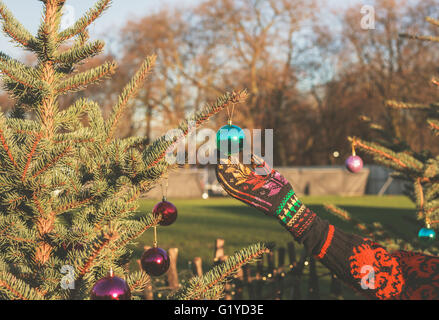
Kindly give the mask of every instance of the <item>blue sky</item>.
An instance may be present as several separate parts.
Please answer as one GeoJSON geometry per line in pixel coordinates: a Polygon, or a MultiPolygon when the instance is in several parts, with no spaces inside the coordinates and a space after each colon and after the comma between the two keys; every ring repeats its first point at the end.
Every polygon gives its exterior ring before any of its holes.
{"type": "MultiPolygon", "coordinates": [[[[199,0],[113,0],[113,4],[110,8],[90,29],[92,35],[96,36],[108,33],[109,30],[116,30],[130,19],[143,16],[150,12],[156,11],[163,6],[173,7],[190,5],[199,2],[199,0]]],[[[20,22],[30,31],[35,34],[38,28],[40,22],[42,11],[42,2],[35,0],[3,0],[3,2],[20,22]]],[[[77,18],[81,17],[89,8],[93,6],[96,0],[67,0],[66,4],[70,6],[74,9],[74,16],[77,18]]],[[[4,35],[0,33],[0,51],[16,57],[22,54],[22,50],[14,47],[4,35]]]]}
{"type": "MultiPolygon", "coordinates": [[[[113,0],[113,4],[89,30],[93,38],[108,38],[113,30],[117,32],[119,28],[126,24],[127,21],[137,17],[141,17],[151,12],[157,11],[164,6],[171,8],[189,6],[202,2],[204,0],[113,0]]],[[[35,34],[39,25],[42,14],[42,2],[35,0],[3,0],[10,10],[15,16],[31,33],[35,34]]],[[[97,0],[67,0],[66,5],[73,9],[74,18],[80,18],[97,0]]],[[[18,59],[25,54],[23,50],[15,46],[0,31],[0,51],[5,53],[18,59]]],[[[368,3],[371,0],[320,0],[321,5],[333,9],[347,5],[368,3]]]]}

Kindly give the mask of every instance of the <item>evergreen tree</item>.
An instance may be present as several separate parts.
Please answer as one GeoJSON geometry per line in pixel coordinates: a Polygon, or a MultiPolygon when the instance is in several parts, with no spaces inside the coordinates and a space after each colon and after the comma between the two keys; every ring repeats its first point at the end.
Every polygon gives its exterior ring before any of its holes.
{"type": "MultiPolygon", "coordinates": [[[[394,136],[392,128],[386,128],[374,122],[369,117],[361,116],[362,120],[367,123],[376,134],[376,141],[366,141],[356,137],[348,137],[354,148],[371,156],[374,162],[389,168],[393,170],[392,177],[408,182],[406,193],[416,205],[417,218],[427,227],[437,229],[439,225],[439,156],[434,154],[429,150],[415,151],[404,141],[394,136]]],[[[357,227],[358,231],[373,237],[387,247],[402,248],[407,250],[422,249],[435,254],[439,253],[436,246],[425,247],[421,242],[408,242],[398,238],[389,230],[384,230],[383,226],[376,224],[369,225],[355,220],[345,211],[332,205],[326,205],[327,210],[346,221],[350,221],[357,227]]],[[[397,112],[417,111],[424,113],[427,125],[435,135],[439,136],[439,104],[435,103],[427,105],[411,103],[407,101],[399,101],[391,100],[386,102],[386,106],[397,112]]],[[[399,36],[422,41],[439,42],[439,37],[407,34],[402,34],[399,36]]],[[[432,18],[425,19],[434,26],[439,27],[439,21],[432,18]]],[[[439,80],[433,78],[431,83],[439,87],[439,80]]]]}
{"type": "MultiPolygon", "coordinates": [[[[147,57],[138,71],[122,91],[109,117],[104,120],[99,104],[83,97],[65,110],[60,110],[58,101],[61,96],[81,90],[113,74],[118,66],[111,61],[81,73],[75,68],[85,60],[103,52],[104,44],[101,40],[90,42],[87,29],[110,5],[111,0],[101,0],[73,25],[65,30],[59,30],[64,0],[40,0],[45,11],[36,37],[27,31],[1,1],[0,12],[4,33],[20,46],[36,56],[37,63],[31,67],[0,52],[0,69],[4,88],[15,100],[15,109],[9,114],[0,114],[0,299],[86,299],[96,281],[106,275],[111,268],[116,275],[125,277],[133,293],[142,292],[150,278],[142,271],[128,274],[127,265],[132,256],[129,246],[141,235],[159,222],[160,218],[145,214],[142,218],[136,218],[139,196],[151,189],[170,168],[165,159],[166,152],[173,144],[188,133],[190,121],[200,126],[213,115],[232,104],[238,104],[246,99],[246,91],[227,93],[212,104],[207,106],[179,126],[182,135],[170,141],[163,137],[148,145],[145,138],[134,137],[125,139],[115,138],[119,120],[129,106],[129,102],[143,84],[155,61],[155,56],[147,57]],[[75,272],[75,290],[66,290],[61,287],[62,266],[72,266],[75,272]]],[[[202,277],[194,279],[189,283],[195,287],[182,288],[175,297],[205,298],[219,298],[224,281],[243,264],[254,259],[267,249],[262,245],[255,245],[239,252],[224,264],[202,277]]]]}

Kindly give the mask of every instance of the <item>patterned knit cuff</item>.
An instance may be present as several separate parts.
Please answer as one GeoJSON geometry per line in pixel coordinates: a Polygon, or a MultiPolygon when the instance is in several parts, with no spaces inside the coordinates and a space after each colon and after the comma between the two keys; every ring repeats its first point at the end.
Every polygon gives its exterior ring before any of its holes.
{"type": "Polygon", "coordinates": [[[297,196],[293,190],[290,190],[283,198],[275,211],[275,215],[283,226],[292,234],[297,241],[299,241],[310,227],[315,219],[317,215],[304,205],[297,197],[297,196]]]}

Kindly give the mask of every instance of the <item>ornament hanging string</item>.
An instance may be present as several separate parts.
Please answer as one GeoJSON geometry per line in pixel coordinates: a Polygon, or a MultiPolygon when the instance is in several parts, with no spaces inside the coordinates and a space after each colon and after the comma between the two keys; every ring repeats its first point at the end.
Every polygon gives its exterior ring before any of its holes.
{"type": "MultiPolygon", "coordinates": [[[[168,185],[168,178],[167,173],[161,185],[163,201],[166,201],[168,185]]],[[[156,224],[153,228],[154,234],[153,247],[156,248],[158,247],[157,234],[157,228],[156,224]]]]}
{"type": "Polygon", "coordinates": [[[164,181],[162,181],[161,187],[162,191],[162,195],[163,201],[166,201],[167,199],[168,190],[169,182],[169,178],[167,173],[165,177],[164,176],[164,181]]]}
{"type": "Polygon", "coordinates": [[[154,231],[154,234],[153,247],[156,248],[158,247],[157,234],[157,226],[155,226],[153,227],[154,231]]]}
{"type": "Polygon", "coordinates": [[[235,103],[232,104],[232,108],[230,111],[229,106],[226,107],[228,118],[228,124],[231,125],[232,125],[232,121],[235,108],[235,103]]]}
{"type": "Polygon", "coordinates": [[[356,156],[355,144],[355,140],[353,140],[352,143],[352,156],[356,156]]]}

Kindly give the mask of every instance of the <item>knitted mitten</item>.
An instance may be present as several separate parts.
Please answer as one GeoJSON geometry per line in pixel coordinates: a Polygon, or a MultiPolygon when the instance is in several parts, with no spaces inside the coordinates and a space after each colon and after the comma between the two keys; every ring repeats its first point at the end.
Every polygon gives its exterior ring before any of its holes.
{"type": "Polygon", "coordinates": [[[288,181],[276,171],[271,169],[262,161],[256,161],[250,166],[243,165],[234,160],[222,159],[216,169],[217,179],[228,194],[241,201],[258,209],[268,215],[276,217],[279,221],[292,235],[298,241],[304,244],[307,254],[313,255],[318,259],[341,279],[367,296],[374,299],[392,299],[400,296],[404,282],[398,262],[382,247],[358,236],[347,234],[331,225],[326,221],[320,218],[299,200],[288,181]],[[365,290],[362,281],[368,275],[363,273],[364,268],[373,268],[373,274],[376,280],[373,287],[367,286],[365,290]],[[258,169],[262,170],[262,174],[257,174],[254,169],[258,169]]]}
{"type": "Polygon", "coordinates": [[[401,297],[403,291],[404,281],[400,266],[396,258],[391,256],[383,247],[371,241],[355,235],[347,234],[320,218],[299,200],[288,181],[276,171],[270,168],[262,161],[253,160],[253,164],[249,166],[242,165],[235,159],[221,159],[216,169],[217,179],[229,195],[269,215],[276,217],[279,221],[293,236],[298,241],[304,244],[307,254],[313,255],[341,279],[360,292],[373,299],[393,299],[401,297]],[[363,284],[369,278],[367,272],[372,269],[373,286],[363,284]],[[256,174],[255,168],[260,174],[256,174]]]}
{"type": "Polygon", "coordinates": [[[229,195],[245,203],[258,209],[268,215],[276,217],[283,226],[299,241],[311,225],[317,215],[306,207],[298,198],[289,182],[278,172],[270,168],[265,162],[253,156],[251,165],[245,166],[234,159],[220,159],[220,163],[216,166],[216,173],[218,181],[229,195]],[[257,174],[256,169],[264,174],[257,174]]]}

